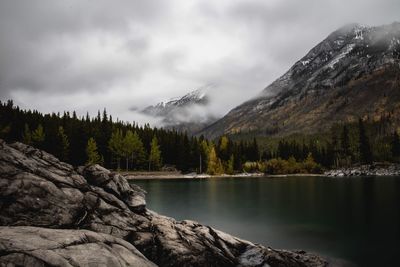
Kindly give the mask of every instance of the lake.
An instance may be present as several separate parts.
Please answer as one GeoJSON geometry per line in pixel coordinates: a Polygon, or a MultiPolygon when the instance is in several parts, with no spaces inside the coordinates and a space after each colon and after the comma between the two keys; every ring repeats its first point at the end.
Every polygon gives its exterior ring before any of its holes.
{"type": "Polygon", "coordinates": [[[346,178],[304,177],[270,178],[259,177],[255,178],[220,178],[198,179],[147,180],[133,181],[148,192],[147,198],[148,207],[161,214],[176,218],[178,220],[191,219],[253,242],[276,248],[293,249],[301,249],[330,257],[347,260],[358,266],[398,266],[400,251],[400,177],[368,177],[346,178]]]}

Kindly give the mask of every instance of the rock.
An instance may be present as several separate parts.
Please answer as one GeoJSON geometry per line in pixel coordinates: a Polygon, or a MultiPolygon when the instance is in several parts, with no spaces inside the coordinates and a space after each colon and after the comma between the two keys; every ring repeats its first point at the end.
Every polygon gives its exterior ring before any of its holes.
{"type": "Polygon", "coordinates": [[[0,227],[0,266],[106,266],[132,266],[155,267],[156,265],[148,260],[133,246],[129,243],[121,239],[108,235],[85,230],[63,230],[24,226],[18,227],[0,227]]]}
{"type": "Polygon", "coordinates": [[[126,203],[128,207],[134,211],[143,211],[146,205],[145,198],[145,191],[139,187],[134,185],[130,185],[124,177],[117,173],[112,173],[108,170],[99,165],[90,165],[92,166],[78,168],[78,170],[91,184],[102,187],[106,191],[114,195],[118,198],[122,199],[126,203]]]}
{"type": "Polygon", "coordinates": [[[400,165],[392,163],[393,164],[373,163],[374,164],[357,166],[326,171],[324,175],[332,177],[339,177],[360,176],[395,176],[400,175],[400,165]]]}
{"type": "MultiPolygon", "coordinates": [[[[76,168],[61,162],[50,154],[19,143],[7,144],[0,140],[0,225],[1,233],[10,233],[10,242],[2,241],[0,248],[0,257],[8,256],[14,243],[24,244],[25,238],[23,231],[42,233],[39,237],[44,239],[59,238],[55,242],[64,243],[73,238],[82,236],[82,228],[92,235],[99,234],[105,241],[81,245],[89,248],[111,246],[117,242],[123,242],[120,248],[120,254],[110,253],[121,259],[122,266],[126,255],[128,259],[132,253],[139,259],[141,256],[135,252],[134,247],[147,258],[147,264],[153,262],[160,266],[305,266],[328,266],[324,259],[311,254],[271,249],[242,240],[207,226],[191,221],[177,221],[146,209],[145,192],[137,186],[130,185],[125,178],[98,165],[76,168]],[[27,226],[32,226],[40,228],[27,228],[27,226]],[[114,239],[110,242],[105,237],[114,239]],[[70,229],[61,231],[56,229],[70,229]],[[127,246],[127,241],[132,247],[127,246]]],[[[55,256],[51,247],[44,247],[42,251],[40,243],[38,239],[29,245],[40,254],[42,258],[18,255],[15,260],[16,264],[24,260],[28,262],[45,259],[53,265],[66,266],[63,261],[72,258],[82,265],[86,265],[85,261],[68,254],[68,248],[55,256]]],[[[107,258],[113,260],[109,254],[104,254],[102,260],[107,258]]],[[[69,262],[70,266],[76,264],[69,262]]]]}

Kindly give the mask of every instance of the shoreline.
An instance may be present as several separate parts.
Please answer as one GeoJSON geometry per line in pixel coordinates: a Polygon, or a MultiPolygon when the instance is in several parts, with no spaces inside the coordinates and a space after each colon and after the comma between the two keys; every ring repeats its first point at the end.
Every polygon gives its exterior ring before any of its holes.
{"type": "Polygon", "coordinates": [[[219,178],[257,178],[261,177],[266,178],[276,178],[299,177],[322,177],[339,178],[369,176],[400,176],[400,164],[392,163],[379,163],[377,162],[369,165],[363,165],[326,170],[324,173],[318,174],[304,173],[282,174],[249,173],[240,173],[231,175],[225,174],[218,175],[198,174],[194,173],[184,174],[178,171],[174,172],[167,172],[163,171],[155,172],[138,171],[128,172],[117,172],[128,180],[158,180],[187,179],[191,180],[219,178]]]}
{"type": "Polygon", "coordinates": [[[383,163],[375,162],[375,163],[363,165],[346,167],[335,169],[329,170],[324,173],[325,176],[338,178],[343,177],[349,177],[372,176],[400,176],[400,164],[394,163],[383,163]]]}
{"type": "Polygon", "coordinates": [[[327,177],[323,174],[279,174],[274,175],[261,173],[246,173],[230,175],[226,174],[218,175],[210,175],[202,174],[198,175],[190,174],[162,174],[158,175],[153,173],[151,174],[142,174],[138,175],[132,174],[120,174],[128,180],[174,180],[172,179],[186,180],[184,179],[191,180],[209,179],[218,178],[261,178],[259,177],[266,178],[276,178],[299,177],[304,177],[308,176],[317,177],[327,177]]]}

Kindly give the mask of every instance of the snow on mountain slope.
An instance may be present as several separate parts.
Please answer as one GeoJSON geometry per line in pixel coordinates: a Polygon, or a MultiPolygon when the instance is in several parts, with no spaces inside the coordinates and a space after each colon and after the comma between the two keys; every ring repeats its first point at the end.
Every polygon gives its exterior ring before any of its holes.
{"type": "Polygon", "coordinates": [[[190,133],[193,133],[201,129],[216,120],[215,117],[208,113],[207,109],[210,99],[208,93],[214,86],[213,85],[209,85],[190,92],[184,96],[171,99],[165,102],[161,102],[153,106],[149,106],[140,111],[144,114],[159,118],[161,118],[163,127],[171,129],[173,128],[180,131],[186,131],[190,133]]]}
{"type": "Polygon", "coordinates": [[[400,23],[393,23],[385,26],[371,27],[355,24],[349,24],[332,33],[324,40],[312,49],[283,75],[267,87],[256,97],[231,110],[228,114],[212,125],[199,132],[209,137],[214,137],[224,134],[233,134],[243,132],[252,132],[263,135],[280,134],[289,134],[295,132],[310,132],[326,129],[332,122],[353,120],[360,116],[369,115],[377,115],[374,109],[379,109],[380,112],[397,110],[397,106],[400,95],[400,23]],[[393,98],[387,98],[388,93],[393,98]]]}

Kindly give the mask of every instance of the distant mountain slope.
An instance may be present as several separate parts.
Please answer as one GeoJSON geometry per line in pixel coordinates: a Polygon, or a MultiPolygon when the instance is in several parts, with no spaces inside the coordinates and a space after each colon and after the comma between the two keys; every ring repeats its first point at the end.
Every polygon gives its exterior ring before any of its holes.
{"type": "Polygon", "coordinates": [[[233,109],[226,116],[198,133],[211,137],[216,137],[223,134],[233,134],[243,132],[252,132],[263,135],[284,135],[296,132],[302,132],[307,133],[326,130],[333,122],[354,120],[360,117],[370,116],[376,118],[389,113],[400,115],[400,23],[375,27],[369,27],[356,24],[347,25],[334,32],[310,51],[307,55],[294,64],[286,73],[263,90],[259,96],[233,109]]]}
{"type": "Polygon", "coordinates": [[[141,112],[147,115],[160,118],[162,119],[162,124],[164,128],[175,129],[179,131],[186,131],[190,133],[195,133],[216,120],[215,118],[204,111],[209,103],[209,97],[207,93],[212,86],[207,86],[193,91],[181,97],[169,100],[165,102],[161,102],[153,106],[149,106],[142,110],[141,112]]]}

